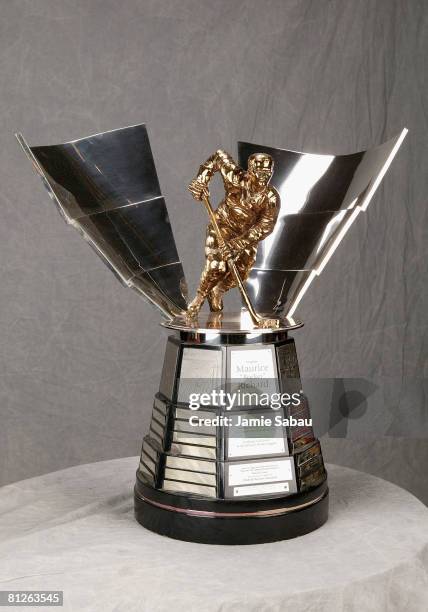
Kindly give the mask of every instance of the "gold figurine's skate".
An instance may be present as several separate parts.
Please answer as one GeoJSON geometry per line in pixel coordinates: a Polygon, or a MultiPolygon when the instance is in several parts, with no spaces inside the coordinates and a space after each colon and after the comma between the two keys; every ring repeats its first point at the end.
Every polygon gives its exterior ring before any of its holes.
{"type": "Polygon", "coordinates": [[[265,319],[256,313],[247,294],[244,284],[255,261],[258,243],[271,233],[275,225],[280,206],[279,193],[269,183],[273,170],[273,160],[271,156],[261,153],[251,155],[248,160],[248,171],[241,169],[230,156],[222,150],[219,150],[200,167],[197,177],[189,184],[189,190],[195,199],[204,202],[211,221],[207,228],[205,247],[206,262],[195,297],[189,305],[186,314],[188,320],[195,320],[204,302],[208,301],[211,312],[221,312],[223,308],[223,294],[233,287],[238,286],[254,325],[261,328],[275,328],[279,326],[279,319],[265,319]],[[214,213],[210,203],[208,185],[215,172],[220,172],[224,182],[225,196],[214,213]]]}

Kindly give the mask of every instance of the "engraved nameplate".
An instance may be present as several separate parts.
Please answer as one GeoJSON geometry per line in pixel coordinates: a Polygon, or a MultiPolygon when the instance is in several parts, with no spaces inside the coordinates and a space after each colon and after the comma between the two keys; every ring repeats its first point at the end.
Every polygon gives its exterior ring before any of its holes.
{"type": "Polygon", "coordinates": [[[189,403],[189,398],[191,394],[211,393],[213,389],[220,389],[222,384],[223,360],[223,351],[189,347],[185,347],[183,350],[179,381],[178,396],[178,402],[189,403]]]}
{"type": "Polygon", "coordinates": [[[254,458],[272,455],[288,454],[288,446],[286,428],[275,423],[275,417],[282,419],[282,412],[270,410],[261,412],[255,410],[247,411],[241,411],[234,413],[230,413],[230,417],[232,424],[226,428],[226,454],[227,458],[232,459],[250,457],[254,458]]]}
{"type": "Polygon", "coordinates": [[[159,390],[164,396],[171,400],[173,399],[174,386],[175,380],[179,346],[171,340],[168,340],[165,355],[159,390]]]}
{"type": "Polygon", "coordinates": [[[225,497],[229,498],[280,493],[291,493],[297,491],[296,480],[294,468],[294,462],[292,458],[284,458],[282,459],[267,459],[255,462],[234,462],[226,465],[226,472],[227,480],[225,490],[225,497]]]}
{"type": "Polygon", "coordinates": [[[279,374],[281,381],[281,391],[291,393],[299,392],[301,388],[301,384],[299,368],[294,342],[288,342],[276,348],[277,355],[279,374]]]}
{"type": "Polygon", "coordinates": [[[215,462],[211,461],[200,461],[183,457],[166,456],[166,466],[171,468],[185,470],[191,470],[206,473],[216,474],[216,466],[215,462]]]}
{"type": "Polygon", "coordinates": [[[278,391],[278,386],[274,348],[255,346],[253,347],[235,347],[228,349],[228,375],[230,382],[230,389],[231,393],[235,393],[239,392],[239,405],[244,406],[249,406],[258,405],[258,401],[255,397],[264,394],[268,395],[278,391]]]}

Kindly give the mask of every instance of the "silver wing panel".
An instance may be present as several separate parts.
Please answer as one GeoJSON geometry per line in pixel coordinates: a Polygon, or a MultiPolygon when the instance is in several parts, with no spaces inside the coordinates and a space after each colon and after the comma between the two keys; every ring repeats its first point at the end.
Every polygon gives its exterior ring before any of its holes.
{"type": "Polygon", "coordinates": [[[81,139],[53,146],[29,147],[21,134],[17,136],[18,140],[39,174],[65,221],[74,226],[121,281],[125,285],[133,288],[161,311],[166,318],[171,318],[186,309],[186,284],[182,265],[179,259],[165,202],[161,193],[145,124],[142,124],[98,134],[81,139]]]}
{"type": "Polygon", "coordinates": [[[370,150],[348,155],[337,156],[302,153],[242,142],[238,143],[239,166],[246,168],[248,157],[255,152],[266,152],[273,157],[275,164],[271,183],[279,192],[281,199],[281,208],[273,233],[258,245],[256,262],[247,281],[248,294],[257,311],[265,313],[280,313],[286,316],[292,316],[314,278],[319,275],[357,217],[368,205],[407,133],[407,128],[387,142],[370,150]]]}

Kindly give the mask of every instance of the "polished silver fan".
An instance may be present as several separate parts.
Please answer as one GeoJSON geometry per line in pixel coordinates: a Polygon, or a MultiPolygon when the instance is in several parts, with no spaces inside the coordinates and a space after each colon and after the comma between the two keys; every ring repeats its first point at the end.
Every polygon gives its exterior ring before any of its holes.
{"type": "Polygon", "coordinates": [[[261,152],[268,153],[274,160],[274,171],[271,182],[280,194],[281,206],[274,230],[259,246],[256,260],[247,282],[247,291],[256,310],[265,313],[280,313],[286,316],[292,316],[311,283],[320,274],[353,223],[361,212],[365,211],[407,133],[407,129],[403,129],[401,133],[380,146],[364,151],[348,155],[334,155],[303,153],[242,142],[238,143],[239,164],[244,167],[250,155],[261,152]]]}
{"type": "Polygon", "coordinates": [[[186,284],[182,266],[179,259],[165,201],[161,192],[145,124],[141,124],[98,134],[58,145],[29,147],[21,134],[17,135],[18,140],[32,162],[66,222],[75,227],[125,285],[133,288],[159,309],[167,319],[186,309],[186,284]]]}

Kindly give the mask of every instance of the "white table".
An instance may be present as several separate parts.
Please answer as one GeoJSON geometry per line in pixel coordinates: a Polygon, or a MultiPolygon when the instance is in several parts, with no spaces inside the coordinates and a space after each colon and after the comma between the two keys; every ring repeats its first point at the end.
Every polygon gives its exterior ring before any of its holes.
{"type": "Polygon", "coordinates": [[[328,465],[331,505],[329,522],[317,531],[293,540],[261,545],[228,547],[186,543],[159,536],[144,529],[133,518],[133,487],[138,458],[127,458],[74,467],[0,488],[0,590],[64,590],[64,610],[87,611],[166,611],[277,612],[282,610],[327,612],[342,611],[428,611],[428,509],[408,492],[378,478],[342,467],[328,465]]]}

